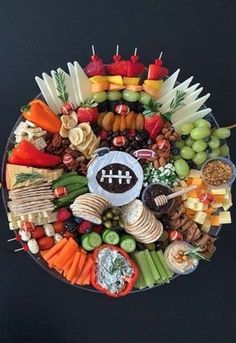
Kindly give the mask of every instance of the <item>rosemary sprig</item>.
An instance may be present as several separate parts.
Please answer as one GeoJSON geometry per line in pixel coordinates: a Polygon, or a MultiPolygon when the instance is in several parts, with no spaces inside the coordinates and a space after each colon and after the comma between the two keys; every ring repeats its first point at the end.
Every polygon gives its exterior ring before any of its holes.
{"type": "Polygon", "coordinates": [[[160,109],[160,103],[159,105],[158,101],[151,99],[148,104],[149,105],[144,105],[144,109],[145,109],[143,113],[143,114],[147,116],[151,116],[154,113],[158,113],[160,109]]]}
{"type": "Polygon", "coordinates": [[[32,181],[30,182],[36,183],[44,180],[45,178],[46,177],[38,173],[34,172],[32,173],[22,173],[16,174],[16,181],[14,185],[15,186],[19,184],[27,181],[32,181]]]}
{"type": "Polygon", "coordinates": [[[194,248],[184,253],[184,255],[188,256],[192,258],[194,258],[200,260],[200,259],[208,261],[210,260],[208,259],[200,253],[203,250],[199,247],[195,247],[197,248],[194,248]]]}
{"type": "Polygon", "coordinates": [[[117,257],[114,261],[111,267],[111,273],[113,274],[118,270],[122,269],[125,264],[125,260],[123,258],[117,257]]]}
{"type": "Polygon", "coordinates": [[[63,72],[56,72],[55,74],[55,78],[57,86],[56,88],[58,92],[58,98],[61,99],[65,104],[68,101],[69,97],[69,95],[66,90],[65,79],[65,74],[64,76],[63,72]]]}
{"type": "Polygon", "coordinates": [[[182,105],[186,94],[185,92],[177,90],[176,93],[175,97],[172,100],[170,104],[170,110],[168,112],[162,113],[162,115],[166,120],[170,121],[172,115],[180,105],[182,105]]]}

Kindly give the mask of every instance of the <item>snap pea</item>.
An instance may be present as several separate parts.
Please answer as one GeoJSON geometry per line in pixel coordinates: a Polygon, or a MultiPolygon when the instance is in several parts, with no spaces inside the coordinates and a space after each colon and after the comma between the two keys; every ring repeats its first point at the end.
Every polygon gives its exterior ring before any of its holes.
{"type": "Polygon", "coordinates": [[[83,186],[87,184],[87,178],[83,176],[77,175],[73,176],[70,176],[63,179],[54,183],[52,187],[54,190],[57,187],[63,186],[67,186],[71,184],[81,184],[79,185],[83,186]]]}
{"type": "Polygon", "coordinates": [[[71,192],[66,196],[58,199],[54,201],[54,204],[58,207],[67,206],[71,204],[74,200],[76,197],[80,195],[88,192],[88,188],[86,187],[82,187],[80,188],[75,190],[71,192]]]}
{"type": "Polygon", "coordinates": [[[70,172],[62,174],[59,178],[58,178],[51,183],[53,184],[62,180],[66,178],[71,176],[75,176],[78,175],[77,172],[73,171],[70,172]]]}

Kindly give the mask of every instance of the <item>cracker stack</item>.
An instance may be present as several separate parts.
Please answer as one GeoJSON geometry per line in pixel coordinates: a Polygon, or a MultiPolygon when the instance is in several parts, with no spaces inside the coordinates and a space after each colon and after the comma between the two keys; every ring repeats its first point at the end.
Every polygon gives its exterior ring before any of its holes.
{"type": "Polygon", "coordinates": [[[9,191],[9,199],[12,200],[8,202],[8,206],[11,212],[14,216],[21,215],[37,213],[41,211],[54,211],[55,207],[52,201],[54,197],[53,191],[51,187],[51,183],[46,182],[37,185],[19,188],[9,191]]]}
{"type": "Polygon", "coordinates": [[[152,212],[146,208],[140,200],[136,199],[127,205],[122,207],[124,217],[125,225],[125,231],[130,234],[139,242],[147,244],[154,242],[160,237],[163,231],[163,227],[160,221],[158,221],[152,212]]]}
{"type": "Polygon", "coordinates": [[[70,207],[74,216],[82,218],[98,225],[102,223],[102,219],[101,216],[105,209],[111,205],[106,199],[96,194],[92,193],[86,193],[86,194],[78,196],[70,207]]]}

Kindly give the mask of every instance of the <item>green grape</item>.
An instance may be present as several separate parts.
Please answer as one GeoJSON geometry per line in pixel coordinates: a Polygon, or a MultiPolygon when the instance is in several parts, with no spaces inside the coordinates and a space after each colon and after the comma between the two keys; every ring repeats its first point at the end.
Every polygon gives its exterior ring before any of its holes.
{"type": "Polygon", "coordinates": [[[206,150],[207,146],[207,143],[203,140],[197,140],[196,142],[195,140],[192,146],[193,151],[197,152],[201,152],[205,150],[206,150]]]}
{"type": "Polygon", "coordinates": [[[196,140],[200,140],[205,138],[209,136],[210,136],[210,129],[205,127],[196,127],[198,128],[194,128],[191,132],[190,135],[192,139],[196,140]]]}
{"type": "Polygon", "coordinates": [[[182,140],[180,140],[176,142],[176,147],[180,149],[185,146],[185,142],[182,140]]]}
{"type": "Polygon", "coordinates": [[[215,158],[220,156],[220,148],[215,148],[217,149],[213,149],[208,155],[209,158],[215,158]]]}
{"type": "Polygon", "coordinates": [[[200,119],[194,122],[194,124],[195,127],[202,127],[209,128],[210,130],[211,126],[210,122],[208,122],[208,121],[204,119],[200,119]]]}
{"type": "Polygon", "coordinates": [[[122,96],[121,92],[120,91],[112,90],[113,91],[108,91],[107,93],[107,97],[109,101],[113,101],[120,100],[122,96]]]}
{"type": "Polygon", "coordinates": [[[139,100],[142,104],[146,105],[150,104],[149,103],[152,98],[149,94],[144,91],[140,91],[142,92],[139,92],[139,100]]]}
{"type": "Polygon", "coordinates": [[[187,124],[183,124],[180,129],[181,136],[182,135],[189,135],[192,130],[194,129],[194,125],[191,123],[185,123],[187,124]]]}
{"type": "Polygon", "coordinates": [[[230,137],[231,133],[229,129],[227,128],[218,128],[214,131],[213,135],[219,138],[220,139],[225,139],[229,137],[230,137]]]}
{"type": "Polygon", "coordinates": [[[97,92],[93,94],[93,99],[96,101],[94,102],[100,103],[104,102],[107,98],[107,92],[103,91],[99,92],[97,92]]]}
{"type": "Polygon", "coordinates": [[[180,178],[185,178],[189,175],[190,171],[189,167],[187,163],[184,159],[179,159],[174,162],[174,164],[175,170],[177,174],[180,178]]]}
{"type": "Polygon", "coordinates": [[[192,146],[194,142],[190,136],[185,140],[185,145],[191,147],[192,147],[192,146]]]}
{"type": "Polygon", "coordinates": [[[209,143],[208,144],[211,149],[215,149],[219,147],[220,146],[220,142],[219,138],[213,135],[212,137],[211,135],[211,139],[209,143]]]}
{"type": "Polygon", "coordinates": [[[200,165],[206,161],[208,157],[206,152],[197,152],[194,157],[193,160],[193,161],[195,164],[200,165]]]}
{"type": "Polygon", "coordinates": [[[182,159],[182,156],[180,155],[175,155],[174,158],[174,160],[182,159]]]}
{"type": "Polygon", "coordinates": [[[229,148],[227,144],[224,144],[224,145],[220,147],[220,156],[225,157],[227,157],[229,154],[229,148]]]}
{"type": "Polygon", "coordinates": [[[122,92],[122,96],[124,100],[131,102],[136,102],[139,98],[139,93],[135,91],[125,90],[122,92]]]}
{"type": "Polygon", "coordinates": [[[186,146],[182,148],[181,147],[180,154],[184,159],[189,160],[193,159],[193,158],[195,154],[192,148],[187,146],[186,146]]]}

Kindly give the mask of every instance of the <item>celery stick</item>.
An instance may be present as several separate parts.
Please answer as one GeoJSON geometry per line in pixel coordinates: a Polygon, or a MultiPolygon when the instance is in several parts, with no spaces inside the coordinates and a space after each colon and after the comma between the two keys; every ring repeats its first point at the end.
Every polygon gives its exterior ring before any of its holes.
{"type": "Polygon", "coordinates": [[[156,251],[151,251],[151,253],[150,253],[154,263],[159,272],[161,279],[161,281],[165,281],[168,278],[162,265],[156,253],[156,251]]]}
{"type": "Polygon", "coordinates": [[[145,248],[144,253],[146,258],[151,271],[155,281],[156,283],[159,279],[160,281],[160,275],[151,257],[150,252],[146,249],[145,248]]]}
{"type": "Polygon", "coordinates": [[[136,258],[137,263],[140,269],[144,279],[146,286],[151,287],[155,286],[154,285],[154,279],[152,273],[150,269],[144,253],[142,252],[144,251],[139,251],[141,252],[135,252],[134,254],[136,258]]]}
{"type": "MultiPolygon", "coordinates": [[[[140,268],[139,269],[139,276],[136,282],[134,287],[140,289],[147,287],[147,286],[145,282],[142,274],[140,268]]],[[[134,254],[131,254],[132,258],[136,263],[138,266],[138,262],[134,254]]]]}
{"type": "Polygon", "coordinates": [[[170,270],[165,261],[164,256],[162,250],[158,250],[156,253],[165,271],[168,278],[171,278],[172,277],[174,273],[170,270]]]}

